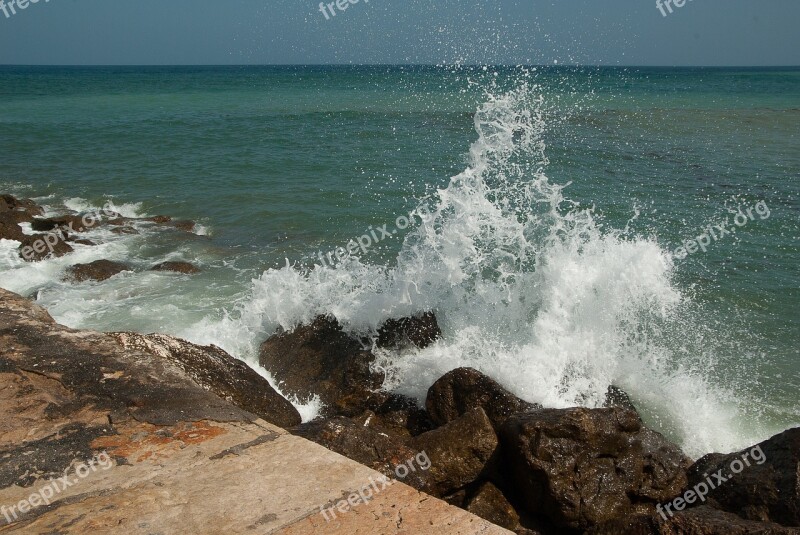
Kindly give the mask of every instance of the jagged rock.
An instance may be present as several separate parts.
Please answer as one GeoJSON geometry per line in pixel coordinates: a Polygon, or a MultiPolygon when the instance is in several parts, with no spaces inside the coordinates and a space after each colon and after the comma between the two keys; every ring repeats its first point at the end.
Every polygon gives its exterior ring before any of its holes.
{"type": "Polygon", "coordinates": [[[603,407],[610,408],[616,407],[636,411],[638,412],[629,395],[621,389],[613,385],[608,387],[603,407]]]}
{"type": "Polygon", "coordinates": [[[273,389],[265,379],[247,365],[215,346],[200,346],[170,336],[156,334],[144,335],[133,333],[112,333],[111,336],[127,349],[132,349],[146,352],[175,363],[197,384],[229,402],[262,418],[266,421],[285,428],[298,425],[302,419],[296,409],[273,389]]]}
{"type": "Polygon", "coordinates": [[[151,271],[172,272],[187,274],[193,274],[200,273],[201,270],[190,263],[181,261],[168,261],[156,265],[151,268],[151,271]]]}
{"type": "Polygon", "coordinates": [[[608,409],[539,409],[510,417],[502,429],[501,436],[509,479],[515,482],[517,491],[525,500],[533,515],[543,515],[559,527],[574,529],[583,529],[639,512],[649,514],[654,508],[655,502],[673,499],[687,483],[686,472],[690,461],[680,450],[657,433],[644,429],[640,419],[634,411],[616,408],[608,409]]]}
{"type": "Polygon", "coordinates": [[[493,523],[509,530],[514,531],[521,529],[520,521],[520,517],[512,505],[500,490],[492,482],[484,482],[470,500],[466,508],[470,512],[493,523]]]}
{"type": "Polygon", "coordinates": [[[310,325],[301,325],[291,332],[280,333],[269,338],[260,347],[259,361],[264,368],[268,370],[279,383],[283,392],[305,398],[312,394],[317,394],[326,406],[323,412],[324,416],[342,415],[353,416],[375,407],[375,392],[383,384],[383,373],[370,371],[370,366],[375,359],[374,355],[363,347],[361,343],[344,333],[336,319],[319,315],[310,325]]]}
{"type": "Polygon", "coordinates": [[[106,280],[122,272],[131,270],[128,266],[122,263],[105,260],[98,260],[87,264],[77,264],[68,268],[66,278],[78,282],[89,280],[100,281],[106,280]]]}
{"type": "Polygon", "coordinates": [[[426,452],[431,460],[432,466],[428,474],[430,478],[429,486],[423,490],[438,497],[445,496],[474,482],[487,472],[498,447],[498,439],[491,422],[482,408],[478,407],[460,417],[437,429],[424,433],[413,439],[411,443],[416,450],[426,452]]]}
{"type": "Polygon", "coordinates": [[[168,223],[172,221],[172,219],[170,216],[158,215],[145,219],[148,221],[160,224],[168,223]]]}
{"type": "Polygon", "coordinates": [[[792,428],[746,450],[725,455],[712,453],[700,459],[689,470],[689,489],[703,483],[710,487],[709,479],[714,486],[707,495],[707,503],[712,506],[738,515],[746,519],[763,522],[773,522],[786,526],[800,527],[800,428],[792,428]],[[728,480],[723,482],[718,480],[717,474],[728,480]]]}
{"type": "Polygon", "coordinates": [[[411,317],[398,319],[390,319],[383,323],[378,332],[377,346],[383,348],[412,344],[420,348],[425,348],[441,337],[441,332],[435,315],[431,312],[411,317]]]}
{"type": "Polygon", "coordinates": [[[50,234],[39,234],[27,235],[20,239],[19,256],[24,260],[29,262],[40,261],[51,256],[60,257],[72,252],[74,250],[65,240],[67,234],[48,233],[50,234]]]}
{"type": "Polygon", "coordinates": [[[59,228],[76,232],[84,232],[96,226],[98,222],[97,218],[74,214],[72,215],[64,215],[47,218],[36,218],[31,222],[32,230],[39,232],[48,232],[59,228]]]}
{"type": "Polygon", "coordinates": [[[497,430],[511,415],[539,408],[539,406],[525,401],[513,395],[491,378],[472,368],[458,368],[447,373],[434,383],[428,391],[426,399],[426,408],[432,420],[438,425],[443,425],[478,407],[482,407],[497,430]]]}

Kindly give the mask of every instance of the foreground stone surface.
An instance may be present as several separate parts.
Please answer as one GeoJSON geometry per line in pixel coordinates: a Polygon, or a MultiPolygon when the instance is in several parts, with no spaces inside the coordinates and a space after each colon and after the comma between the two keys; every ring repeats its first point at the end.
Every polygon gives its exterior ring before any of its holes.
{"type": "Polygon", "coordinates": [[[48,534],[57,533],[387,533],[464,533],[509,533],[498,527],[398,482],[388,485],[366,503],[357,503],[328,522],[320,513],[321,506],[338,505],[381,475],[303,438],[296,437],[217,396],[168,354],[174,350],[169,340],[72,330],[56,324],[45,310],[14,294],[0,289],[0,508],[0,533],[48,534]],[[80,470],[102,451],[114,462],[93,470],[80,470]],[[38,497],[50,494],[46,504],[38,497]]]}

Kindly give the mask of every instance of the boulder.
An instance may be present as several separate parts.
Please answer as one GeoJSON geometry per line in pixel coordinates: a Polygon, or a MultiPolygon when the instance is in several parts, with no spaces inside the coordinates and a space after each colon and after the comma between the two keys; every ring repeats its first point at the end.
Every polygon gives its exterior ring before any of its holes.
{"type": "Polygon", "coordinates": [[[142,351],[174,363],[198,385],[232,404],[260,417],[266,421],[284,428],[292,427],[300,424],[301,420],[300,415],[290,402],[277,393],[264,378],[244,363],[215,346],[199,346],[171,336],[155,334],[145,335],[133,333],[112,333],[111,335],[123,348],[142,351]]]}
{"type": "Polygon", "coordinates": [[[466,510],[497,525],[512,531],[520,530],[520,516],[512,505],[502,492],[492,482],[486,482],[481,485],[477,491],[468,502],[466,510]]]}
{"type": "Polygon", "coordinates": [[[128,266],[122,263],[105,260],[98,260],[87,264],[77,264],[69,267],[65,278],[71,280],[78,282],[82,282],[87,280],[102,281],[106,280],[124,271],[131,270],[128,266]]]}
{"type": "Polygon", "coordinates": [[[430,479],[429,486],[423,490],[438,497],[445,496],[476,481],[487,473],[497,451],[499,442],[491,422],[482,408],[478,407],[441,427],[423,434],[413,439],[411,443],[416,450],[426,452],[432,463],[428,475],[430,479]]]}
{"type": "Polygon", "coordinates": [[[18,224],[10,218],[3,218],[1,213],[0,215],[0,239],[5,239],[9,240],[22,241],[25,235],[18,224]]]}
{"type": "Polygon", "coordinates": [[[377,346],[383,348],[411,345],[421,348],[425,348],[441,337],[441,332],[435,315],[431,311],[416,316],[398,319],[390,319],[383,323],[378,332],[377,346]]]}
{"type": "Polygon", "coordinates": [[[617,535],[621,534],[652,535],[797,535],[797,530],[772,523],[758,522],[743,519],[737,515],[712,508],[705,505],[677,512],[672,515],[657,515],[651,516],[639,515],[614,520],[592,527],[585,532],[586,535],[617,535]]]}
{"type": "MultiPolygon", "coordinates": [[[[368,419],[368,425],[391,435],[403,438],[410,438],[434,429],[436,425],[430,419],[428,413],[417,405],[416,401],[401,395],[393,394],[388,394],[383,402],[377,405],[371,410],[366,412],[373,416],[368,419]]],[[[374,395],[371,400],[379,401],[382,396],[374,395]]]]}
{"type": "Polygon", "coordinates": [[[2,194],[0,197],[0,213],[10,211],[23,212],[31,216],[40,216],[44,214],[44,210],[31,199],[20,199],[14,196],[6,194],[2,194]]]}
{"type": "Polygon", "coordinates": [[[117,226],[110,230],[112,233],[120,235],[128,235],[139,234],[139,232],[135,227],[124,225],[126,226],[117,226]]]}
{"type": "MultiPolygon", "coordinates": [[[[341,417],[335,417],[306,423],[289,430],[294,434],[315,442],[333,451],[367,466],[388,476],[396,478],[396,467],[415,457],[417,453],[406,441],[377,430],[360,420],[341,417]]],[[[404,482],[418,489],[424,488],[428,485],[422,470],[407,474],[403,479],[404,482]]]]}
{"type": "Polygon", "coordinates": [[[146,221],[148,221],[160,224],[168,223],[172,221],[172,218],[169,216],[159,215],[148,218],[146,218],[146,221]]]}
{"type": "Polygon", "coordinates": [[[387,397],[376,392],[382,384],[384,377],[382,373],[371,371],[370,367],[376,357],[359,342],[346,334],[335,318],[320,315],[309,325],[298,326],[294,331],[277,334],[266,340],[260,347],[259,360],[261,365],[270,372],[279,383],[283,392],[295,395],[302,399],[316,393],[325,406],[322,412],[323,416],[343,415],[354,416],[375,407],[376,395],[382,403],[387,397]]]}
{"type": "Polygon", "coordinates": [[[569,409],[540,409],[512,416],[506,422],[500,432],[506,464],[502,467],[533,515],[542,515],[561,528],[583,529],[638,513],[651,514],[656,502],[670,500],[684,488],[687,481],[686,470],[691,462],[680,450],[657,433],[644,429],[637,412],[618,408],[604,409],[573,408],[569,409]]]}
{"type": "Polygon", "coordinates": [[[185,274],[195,274],[200,272],[201,270],[190,263],[182,261],[167,261],[156,265],[151,268],[151,271],[169,272],[173,272],[185,274]]]}
{"type": "Polygon", "coordinates": [[[443,425],[478,407],[482,407],[497,430],[511,415],[539,408],[539,406],[525,401],[513,395],[491,378],[472,368],[459,368],[446,373],[429,388],[426,399],[426,408],[433,422],[439,425],[443,425]]]}
{"type": "Polygon", "coordinates": [[[773,522],[786,526],[800,527],[800,428],[792,428],[746,450],[725,455],[719,454],[709,454],[698,460],[689,471],[689,489],[701,484],[711,487],[706,499],[709,505],[736,514],[745,519],[763,522],[773,522]]]}
{"type": "Polygon", "coordinates": [[[40,261],[51,256],[58,257],[64,256],[74,250],[70,245],[65,242],[66,234],[62,232],[60,235],[55,233],[26,235],[20,240],[19,254],[22,259],[29,262],[40,261]]]}
{"type": "Polygon", "coordinates": [[[39,232],[48,232],[59,228],[70,231],[79,232],[84,232],[92,228],[97,225],[98,219],[87,217],[84,220],[84,216],[75,214],[64,215],[47,218],[36,218],[31,222],[32,230],[39,232]]]}

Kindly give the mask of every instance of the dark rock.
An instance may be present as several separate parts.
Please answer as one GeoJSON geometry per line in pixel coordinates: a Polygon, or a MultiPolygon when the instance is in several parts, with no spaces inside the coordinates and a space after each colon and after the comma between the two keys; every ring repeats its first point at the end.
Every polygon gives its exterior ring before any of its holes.
{"type": "Polygon", "coordinates": [[[189,232],[193,232],[197,224],[193,221],[187,220],[182,221],[176,221],[171,223],[174,228],[184,231],[189,232]]]}
{"type": "Polygon", "coordinates": [[[482,484],[476,493],[469,501],[466,510],[497,525],[512,531],[515,531],[521,528],[519,515],[511,504],[501,491],[492,482],[487,482],[482,484]]]}
{"type": "Polygon", "coordinates": [[[610,408],[616,407],[636,411],[638,412],[629,395],[621,389],[613,385],[608,387],[603,407],[610,408]]]}
{"type": "Polygon", "coordinates": [[[478,371],[471,368],[458,368],[447,373],[434,383],[428,391],[426,399],[426,408],[433,422],[439,425],[445,424],[478,407],[482,407],[497,430],[511,415],[539,408],[539,406],[525,401],[513,395],[492,379],[478,371]]]}
{"type": "MultiPolygon", "coordinates": [[[[405,441],[364,425],[362,421],[341,417],[335,417],[330,419],[317,420],[303,424],[290,430],[294,434],[305,438],[391,477],[397,477],[395,473],[396,467],[415,457],[419,452],[413,449],[405,441]]],[[[419,489],[424,489],[428,485],[423,471],[416,471],[403,478],[405,483],[419,489]]]]}
{"type": "Polygon", "coordinates": [[[680,450],[657,433],[644,429],[636,412],[623,409],[575,409],[540,409],[510,417],[502,429],[501,438],[507,463],[504,467],[532,514],[544,516],[561,528],[582,529],[637,513],[651,514],[656,502],[673,499],[686,485],[686,470],[691,462],[680,450]]]}
{"type": "Polygon", "coordinates": [[[90,246],[95,246],[98,245],[94,242],[90,240],[86,239],[78,239],[70,238],[66,241],[68,241],[72,243],[90,246]]]}
{"type": "Polygon", "coordinates": [[[139,231],[133,227],[129,226],[118,226],[110,230],[112,233],[121,235],[125,234],[130,235],[135,234],[139,234],[139,231]]]}
{"type": "Polygon", "coordinates": [[[376,390],[383,384],[383,374],[369,370],[376,356],[364,349],[361,343],[344,333],[341,327],[333,317],[318,316],[311,325],[301,325],[291,332],[277,334],[266,340],[260,347],[259,361],[280,384],[283,392],[304,398],[312,394],[317,394],[325,405],[323,416],[337,415],[354,416],[375,407],[376,390]]]}
{"type": "Polygon", "coordinates": [[[127,225],[130,221],[130,219],[117,215],[117,217],[112,218],[107,221],[108,224],[114,226],[120,226],[127,225]]]}
{"type": "Polygon", "coordinates": [[[59,226],[56,222],[50,219],[36,218],[31,222],[31,230],[38,232],[48,232],[55,229],[59,226]]]}
{"type": "Polygon", "coordinates": [[[201,270],[188,262],[178,261],[168,261],[156,265],[151,268],[151,271],[172,272],[187,274],[193,274],[200,273],[201,270]]]}
{"type": "MultiPolygon", "coordinates": [[[[381,404],[375,404],[374,409],[367,412],[374,415],[369,421],[369,425],[390,435],[406,438],[414,437],[431,430],[436,427],[425,410],[418,407],[416,401],[401,395],[389,394],[381,404]]],[[[377,401],[383,399],[378,394],[369,399],[377,401]]]]}
{"type": "Polygon", "coordinates": [[[700,459],[689,470],[689,489],[703,483],[710,487],[708,479],[716,486],[708,492],[707,503],[712,506],[738,515],[746,519],[763,522],[773,522],[787,526],[800,527],[800,428],[792,428],[753,447],[729,455],[710,454],[700,459]],[[719,474],[728,481],[720,482],[714,474],[719,474]]]}
{"type": "Polygon", "coordinates": [[[145,219],[149,221],[160,224],[172,222],[172,218],[170,216],[158,215],[156,216],[145,219]]]}
{"type": "Polygon", "coordinates": [[[798,535],[798,530],[781,526],[777,524],[758,522],[743,519],[733,514],[718,510],[708,506],[700,506],[694,508],[677,512],[671,516],[666,514],[662,515],[657,514],[652,516],[638,515],[614,520],[592,527],[585,532],[586,535],[617,535],[621,534],[642,535],[790,535],[798,535]]]}
{"type": "MultiPolygon", "coordinates": [[[[5,239],[9,240],[22,241],[25,235],[19,225],[11,218],[4,218],[0,217],[0,239],[5,239]]],[[[0,214],[1,217],[4,214],[0,214]]]]}
{"type": "Polygon", "coordinates": [[[200,346],[170,336],[154,334],[144,335],[133,333],[113,333],[111,334],[124,348],[146,352],[175,363],[197,384],[229,402],[260,417],[266,421],[285,428],[299,425],[301,421],[300,415],[290,402],[277,393],[264,378],[244,363],[215,346],[200,346]]]}
{"type": "Polygon", "coordinates": [[[498,447],[498,438],[490,421],[482,408],[477,408],[439,428],[423,434],[413,439],[411,443],[416,450],[426,452],[432,464],[428,474],[430,479],[429,486],[423,490],[438,497],[447,495],[474,482],[487,472],[498,447]]]}
{"type": "Polygon", "coordinates": [[[50,233],[48,234],[41,234],[27,235],[20,239],[21,244],[19,248],[19,254],[22,259],[29,262],[40,261],[50,256],[59,257],[66,255],[74,250],[70,245],[65,242],[66,233],[50,233]]]}
{"type": "Polygon", "coordinates": [[[441,337],[441,332],[435,315],[430,311],[417,316],[406,318],[386,320],[378,331],[379,336],[377,342],[378,347],[385,348],[411,344],[423,349],[441,337]]]}
{"type": "Polygon", "coordinates": [[[87,264],[77,264],[68,268],[66,278],[78,282],[89,280],[100,281],[106,280],[117,274],[130,270],[128,266],[122,263],[105,260],[98,260],[87,264]]]}
{"type": "Polygon", "coordinates": [[[11,211],[25,212],[31,216],[40,216],[44,214],[44,210],[31,199],[20,199],[8,194],[0,195],[0,201],[2,204],[0,207],[0,212],[11,211]]]}

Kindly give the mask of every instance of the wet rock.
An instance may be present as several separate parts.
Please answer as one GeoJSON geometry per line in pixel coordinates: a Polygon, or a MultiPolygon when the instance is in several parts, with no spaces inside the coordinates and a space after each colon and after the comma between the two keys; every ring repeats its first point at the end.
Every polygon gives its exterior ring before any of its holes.
{"type": "MultiPolygon", "coordinates": [[[[419,451],[413,449],[406,441],[375,429],[356,419],[341,417],[335,417],[306,423],[289,430],[294,434],[305,438],[391,477],[396,477],[396,467],[414,458],[419,451]]],[[[409,474],[403,478],[403,482],[421,490],[428,485],[424,472],[420,470],[409,474]]]]}
{"type": "Polygon", "coordinates": [[[19,256],[24,260],[29,262],[40,261],[51,256],[56,257],[60,257],[72,252],[74,249],[65,241],[66,233],[57,234],[53,232],[48,234],[41,234],[27,235],[20,239],[19,256]]]}
{"type": "Polygon", "coordinates": [[[707,503],[712,506],[738,515],[743,518],[755,521],[773,522],[787,526],[800,527],[800,428],[792,428],[746,450],[726,455],[711,454],[699,459],[690,469],[688,487],[693,489],[698,485],[714,486],[707,495],[707,503]]]}
{"type": "Polygon", "coordinates": [[[492,482],[485,482],[479,488],[467,505],[466,510],[493,523],[509,530],[514,531],[521,529],[520,521],[520,517],[512,505],[500,490],[492,482]]]}
{"type": "Polygon", "coordinates": [[[424,349],[442,336],[436,317],[433,312],[426,312],[420,315],[406,318],[386,320],[378,332],[379,336],[377,342],[378,347],[384,348],[408,345],[413,345],[424,349]]]}
{"type": "Polygon", "coordinates": [[[677,512],[672,515],[659,515],[649,516],[639,515],[614,520],[593,527],[586,531],[585,535],[617,535],[621,534],[646,535],[796,535],[798,530],[781,526],[777,524],[751,521],[743,519],[739,516],[712,508],[708,506],[701,506],[677,512]]]}
{"type": "Polygon", "coordinates": [[[657,433],[644,429],[638,415],[633,411],[618,408],[604,409],[540,409],[510,417],[500,432],[507,464],[503,466],[532,515],[542,515],[558,526],[571,529],[586,529],[599,524],[637,513],[651,514],[656,502],[669,500],[678,495],[687,482],[686,473],[690,461],[680,450],[657,433]]]}
{"type": "Polygon", "coordinates": [[[268,381],[244,363],[215,346],[199,346],[171,336],[155,334],[145,335],[133,333],[115,333],[111,334],[124,348],[146,352],[173,362],[197,384],[223,399],[272,423],[281,427],[293,427],[301,422],[300,416],[296,409],[270,386],[268,381]]]}
{"type": "Polygon", "coordinates": [[[171,222],[171,225],[175,228],[187,232],[192,232],[195,230],[196,224],[194,221],[186,220],[171,222]]]}
{"type": "Polygon", "coordinates": [[[25,235],[22,230],[22,229],[13,218],[2,218],[4,214],[0,214],[0,239],[5,239],[9,240],[22,241],[25,235]]]}
{"type": "Polygon", "coordinates": [[[434,383],[428,391],[426,399],[426,408],[432,420],[438,425],[443,425],[478,407],[482,407],[497,430],[511,415],[539,408],[539,406],[525,401],[513,395],[491,378],[472,368],[458,368],[447,373],[434,383]]]}
{"type": "Polygon", "coordinates": [[[162,215],[158,215],[145,219],[148,221],[160,224],[168,223],[172,221],[172,218],[169,216],[162,215]]]}
{"type": "Polygon", "coordinates": [[[0,213],[9,211],[14,212],[23,212],[31,216],[40,216],[44,214],[44,210],[31,199],[21,199],[11,195],[3,194],[0,197],[0,213]]]}
{"type": "Polygon", "coordinates": [[[185,274],[193,274],[200,273],[201,270],[190,263],[181,261],[168,261],[156,265],[151,268],[151,271],[169,272],[173,272],[185,274]]]}
{"type": "Polygon", "coordinates": [[[468,412],[459,418],[439,428],[423,434],[413,439],[411,443],[416,450],[426,452],[432,463],[428,475],[430,479],[429,486],[423,490],[438,497],[445,496],[476,481],[489,470],[489,466],[498,448],[498,438],[490,421],[483,409],[479,407],[468,412]]]}
{"type": "Polygon", "coordinates": [[[118,226],[110,230],[112,233],[120,235],[130,235],[139,234],[139,231],[135,228],[131,226],[118,226]]]}
{"type": "Polygon", "coordinates": [[[67,231],[84,232],[96,226],[99,221],[96,217],[87,215],[76,215],[64,215],[47,218],[39,218],[32,220],[31,225],[33,230],[39,232],[45,232],[52,231],[56,229],[63,229],[67,231]]]}
{"type": "MultiPolygon", "coordinates": [[[[419,407],[415,400],[396,394],[389,394],[382,403],[376,405],[368,413],[374,415],[369,421],[369,425],[391,435],[406,438],[410,438],[434,429],[436,425],[431,421],[427,412],[419,407]]],[[[374,395],[369,399],[377,401],[383,399],[378,395],[374,395]]]]}
{"type": "Polygon", "coordinates": [[[124,271],[130,271],[129,267],[122,263],[105,260],[99,260],[86,264],[77,264],[68,268],[66,278],[78,282],[82,282],[87,280],[102,281],[106,280],[124,271]]]}
{"type": "Polygon", "coordinates": [[[98,245],[94,242],[90,240],[86,239],[80,239],[68,238],[67,242],[68,241],[71,243],[90,246],[95,246],[98,245]]]}
{"type": "Polygon", "coordinates": [[[629,395],[621,389],[613,385],[608,387],[603,407],[610,408],[616,407],[636,411],[638,412],[629,395]]]}
{"type": "Polygon", "coordinates": [[[304,399],[315,393],[325,405],[323,416],[343,415],[355,416],[375,406],[375,395],[384,378],[382,373],[370,371],[370,365],[374,362],[375,356],[363,347],[361,343],[344,333],[337,321],[332,317],[319,316],[309,325],[301,325],[291,332],[276,334],[265,341],[260,348],[259,361],[273,376],[280,383],[282,391],[304,399]]]}

